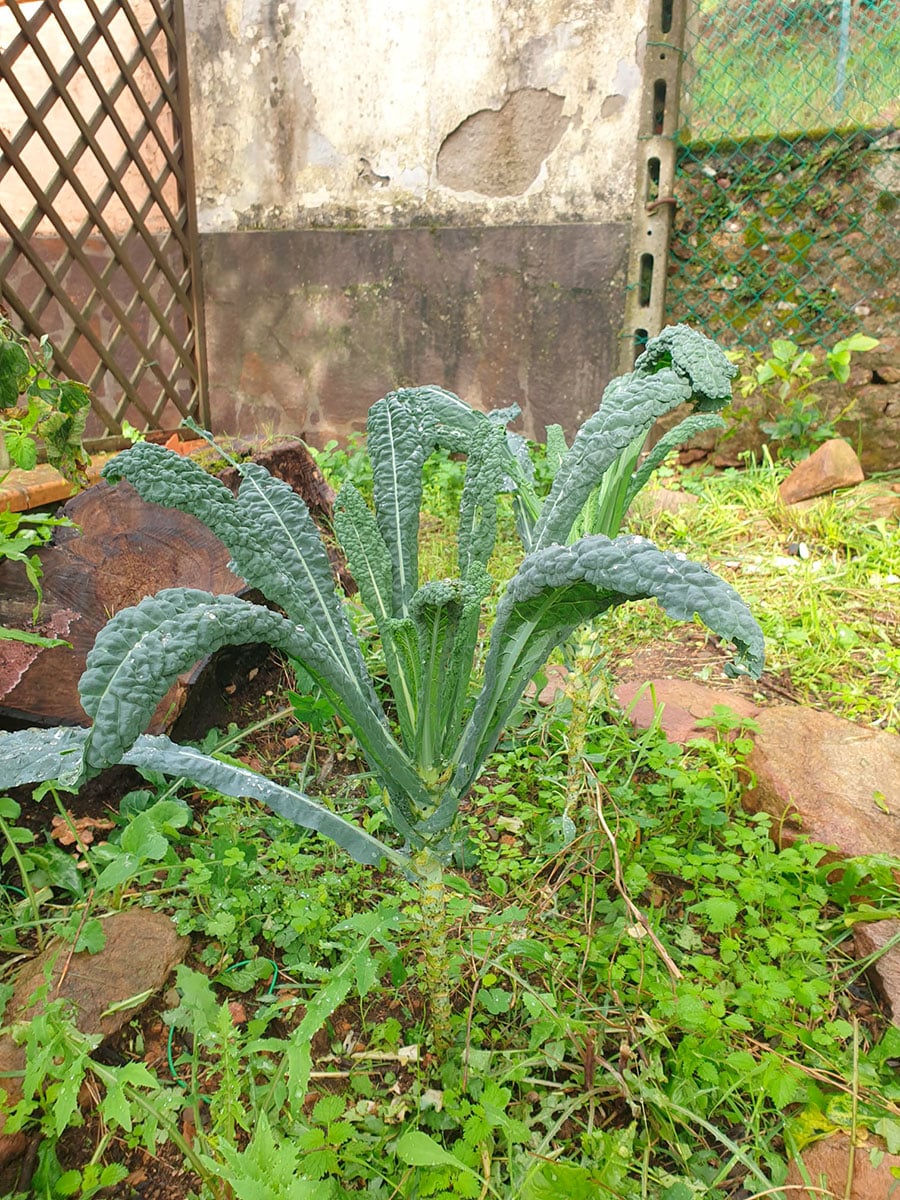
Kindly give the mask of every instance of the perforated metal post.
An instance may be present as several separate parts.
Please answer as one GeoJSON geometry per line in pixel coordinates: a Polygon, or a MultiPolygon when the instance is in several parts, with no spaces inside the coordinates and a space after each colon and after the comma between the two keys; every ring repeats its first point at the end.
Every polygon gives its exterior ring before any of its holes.
{"type": "Polygon", "coordinates": [[[686,14],[686,0],[651,0],[645,56],[644,83],[638,150],[636,197],[632,232],[624,329],[620,358],[620,370],[628,372],[646,340],[658,333],[664,324],[668,251],[675,204],[674,189],[676,150],[686,14]]]}

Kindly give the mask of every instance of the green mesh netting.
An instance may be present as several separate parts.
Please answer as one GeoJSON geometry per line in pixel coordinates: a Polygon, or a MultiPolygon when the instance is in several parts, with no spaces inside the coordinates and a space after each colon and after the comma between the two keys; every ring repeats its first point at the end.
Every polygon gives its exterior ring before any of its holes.
{"type": "Polygon", "coordinates": [[[727,344],[761,347],[777,336],[823,344],[863,326],[883,335],[896,325],[900,288],[900,0],[690,0],[697,6],[689,18],[677,159],[676,212],[667,300],[670,318],[695,322],[727,344]]]}

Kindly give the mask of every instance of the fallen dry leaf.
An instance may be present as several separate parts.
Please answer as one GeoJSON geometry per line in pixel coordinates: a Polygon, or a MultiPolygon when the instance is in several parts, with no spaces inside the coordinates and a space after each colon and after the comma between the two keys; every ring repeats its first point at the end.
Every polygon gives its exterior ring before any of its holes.
{"type": "Polygon", "coordinates": [[[243,1004],[238,1001],[228,1001],[228,1007],[233,1022],[237,1027],[246,1023],[248,1018],[243,1004]]]}
{"type": "Polygon", "coordinates": [[[57,815],[52,818],[51,825],[51,838],[59,842],[63,846],[74,845],[79,842],[84,845],[92,843],[95,839],[95,831],[103,831],[113,829],[114,822],[89,816],[74,818],[70,811],[65,816],[57,815]]]}

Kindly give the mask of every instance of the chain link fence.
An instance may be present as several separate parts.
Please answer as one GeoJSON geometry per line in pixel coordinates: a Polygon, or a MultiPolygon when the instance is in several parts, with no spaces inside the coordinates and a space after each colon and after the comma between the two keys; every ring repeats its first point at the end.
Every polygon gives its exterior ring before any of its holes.
{"type": "Polygon", "coordinates": [[[676,166],[675,213],[667,293],[668,318],[696,323],[725,344],[762,348],[778,337],[822,345],[862,328],[878,337],[894,332],[900,301],[900,0],[689,0],[676,166]]]}

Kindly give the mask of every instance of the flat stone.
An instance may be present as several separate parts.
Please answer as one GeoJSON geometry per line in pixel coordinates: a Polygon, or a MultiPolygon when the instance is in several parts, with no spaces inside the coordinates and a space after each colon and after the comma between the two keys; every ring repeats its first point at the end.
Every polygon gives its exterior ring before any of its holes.
{"type": "Polygon", "coordinates": [[[852,502],[854,515],[865,520],[900,520],[900,495],[893,486],[873,481],[865,481],[853,490],[847,498],[852,502]]]}
{"type": "MultiPolygon", "coordinates": [[[[68,943],[54,942],[20,969],[3,1020],[7,1028],[29,1018],[29,1002],[36,989],[44,983],[46,969],[52,962],[49,997],[70,1000],[76,1025],[84,1033],[110,1038],[136,1014],[163,985],[174,967],[185,958],[190,939],[177,935],[169,917],[143,909],[132,909],[103,918],[105,945],[95,954],[80,952],[70,956],[68,943]],[[127,1008],[115,1008],[132,997],[143,997],[127,1008]]],[[[26,1057],[25,1048],[15,1043],[10,1033],[0,1037],[0,1073],[23,1071],[26,1057]]],[[[28,1139],[22,1134],[4,1135],[0,1132],[0,1166],[22,1152],[28,1139]]],[[[14,1075],[1,1079],[10,1105],[15,1104],[22,1095],[19,1079],[14,1075]]],[[[6,1120],[0,1113],[0,1130],[6,1120]]]]}
{"type": "Polygon", "coordinates": [[[852,1178],[849,1193],[845,1190],[851,1166],[851,1140],[847,1134],[841,1133],[809,1145],[802,1153],[801,1158],[810,1181],[808,1186],[796,1160],[791,1163],[785,1185],[792,1190],[772,1192],[773,1200],[822,1200],[826,1197],[845,1197],[850,1200],[896,1200],[897,1179],[893,1172],[900,1169],[900,1156],[886,1152],[884,1141],[871,1136],[856,1146],[852,1164],[852,1178]],[[873,1165],[871,1151],[875,1151],[878,1165],[873,1165]]]}
{"type": "Polygon", "coordinates": [[[808,458],[797,465],[779,487],[780,498],[786,504],[831,492],[839,488],[852,486],[863,481],[865,476],[858,457],[852,447],[841,438],[835,438],[824,443],[808,458]]]}
{"type": "Polygon", "coordinates": [[[539,692],[534,681],[529,682],[524,693],[528,699],[536,698],[541,705],[548,706],[554,704],[559,696],[565,695],[569,673],[568,668],[562,664],[548,664],[542,669],[547,681],[539,692]]]}
{"type": "Polygon", "coordinates": [[[900,934],[900,920],[887,919],[880,921],[855,925],[853,934],[854,952],[857,959],[866,959],[873,955],[877,956],[867,972],[873,986],[885,1004],[893,1023],[900,1028],[900,940],[896,940],[900,934]]]}
{"type": "Polygon", "coordinates": [[[850,857],[869,854],[900,854],[900,736],[860,726],[827,713],[796,706],[775,706],[763,709],[757,718],[758,729],[747,765],[756,783],[745,791],[742,803],[752,812],[764,811],[772,815],[779,843],[790,844],[799,834],[835,849],[840,856],[850,857]]]}
{"type": "MultiPolygon", "coordinates": [[[[842,510],[851,514],[860,521],[871,521],[880,519],[891,520],[900,520],[900,487],[873,480],[866,480],[839,496],[838,501],[842,510]]],[[[791,504],[792,511],[800,513],[821,510],[823,506],[834,502],[834,497],[824,495],[796,501],[791,504]]]]}
{"type": "Polygon", "coordinates": [[[660,678],[646,682],[633,680],[619,684],[613,692],[634,727],[646,730],[658,717],[660,726],[671,743],[682,744],[699,737],[708,736],[709,728],[698,723],[712,716],[715,706],[726,706],[739,717],[755,719],[760,711],[756,705],[739,694],[721,689],[711,688],[690,680],[660,678]]]}
{"type": "Polygon", "coordinates": [[[699,497],[691,493],[658,487],[651,490],[644,490],[636,497],[635,506],[640,515],[646,517],[651,517],[662,513],[675,514],[696,506],[699,502],[699,497]]]}

